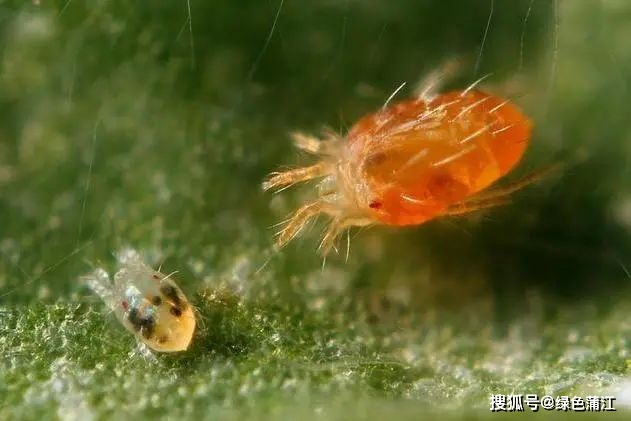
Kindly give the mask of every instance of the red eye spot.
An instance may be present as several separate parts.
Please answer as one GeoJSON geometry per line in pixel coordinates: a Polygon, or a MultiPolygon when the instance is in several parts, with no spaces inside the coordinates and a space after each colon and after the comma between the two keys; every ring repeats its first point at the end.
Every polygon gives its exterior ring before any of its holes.
{"type": "Polygon", "coordinates": [[[382,203],[378,201],[372,201],[371,203],[370,201],[369,207],[373,209],[380,209],[382,207],[382,203]]]}
{"type": "Polygon", "coordinates": [[[123,301],[122,300],[121,305],[124,310],[128,310],[129,306],[128,302],[127,301],[123,301]]]}

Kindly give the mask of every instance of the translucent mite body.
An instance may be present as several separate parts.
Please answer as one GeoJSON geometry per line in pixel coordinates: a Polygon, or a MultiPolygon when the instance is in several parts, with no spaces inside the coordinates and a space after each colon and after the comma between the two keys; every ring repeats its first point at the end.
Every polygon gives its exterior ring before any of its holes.
{"type": "Polygon", "coordinates": [[[272,174],[263,185],[264,189],[280,188],[311,179],[322,178],[317,187],[318,197],[298,209],[278,234],[277,243],[280,247],[290,241],[311,218],[320,213],[327,214],[332,218],[319,247],[324,255],[333,247],[335,238],[348,227],[381,224],[400,226],[421,224],[436,217],[463,213],[503,203],[506,195],[524,185],[525,181],[493,191],[481,192],[514,168],[523,154],[530,138],[531,122],[519,109],[508,101],[474,89],[473,85],[465,90],[435,95],[426,95],[394,104],[362,118],[352,126],[345,139],[330,133],[322,140],[300,134],[293,134],[297,147],[321,157],[315,165],[272,174]]]}
{"type": "Polygon", "coordinates": [[[192,307],[180,289],[170,277],[154,270],[142,262],[138,253],[132,250],[126,250],[119,254],[120,269],[114,276],[114,282],[111,281],[106,271],[100,268],[83,278],[90,288],[100,296],[124,326],[137,337],[139,341],[155,351],[164,352],[174,352],[186,350],[192,338],[196,324],[195,316],[192,307]]]}

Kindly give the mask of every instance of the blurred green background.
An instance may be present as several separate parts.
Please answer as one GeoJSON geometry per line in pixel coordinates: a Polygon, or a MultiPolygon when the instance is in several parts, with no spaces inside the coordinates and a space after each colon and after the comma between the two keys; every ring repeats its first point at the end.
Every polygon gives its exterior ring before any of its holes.
{"type": "Polygon", "coordinates": [[[496,417],[488,411],[490,393],[533,393],[559,395],[617,394],[620,407],[631,402],[628,374],[631,247],[631,134],[628,107],[631,76],[631,4],[623,0],[534,1],[221,1],[10,1],[0,2],[0,419],[145,417],[305,419],[442,416],[456,419],[496,417]],[[274,195],[261,193],[260,184],[268,172],[310,160],[292,149],[289,131],[319,132],[325,125],[343,134],[357,118],[378,108],[403,81],[409,83],[398,98],[412,94],[413,85],[429,72],[454,57],[465,61],[464,71],[446,88],[462,88],[486,73],[485,89],[514,99],[533,119],[535,128],[530,150],[510,179],[562,162],[563,170],[514,195],[510,205],[465,217],[440,219],[417,228],[353,230],[350,256],[331,256],[324,267],[316,251],[321,225],[309,230],[279,253],[271,251],[272,227],[313,192],[309,185],[274,195]],[[150,263],[178,273],[178,282],[199,308],[200,324],[192,349],[183,354],[160,356],[155,364],[134,353],[134,340],[77,278],[99,265],[115,272],[114,252],[127,245],[138,249],[150,263]]]}

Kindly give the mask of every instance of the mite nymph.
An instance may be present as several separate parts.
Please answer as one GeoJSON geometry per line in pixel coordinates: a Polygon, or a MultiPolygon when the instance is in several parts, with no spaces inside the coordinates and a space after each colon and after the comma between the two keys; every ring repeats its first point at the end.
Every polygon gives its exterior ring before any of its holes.
{"type": "Polygon", "coordinates": [[[99,268],[82,278],[93,291],[99,295],[120,321],[141,343],[158,352],[174,352],[186,350],[190,344],[196,325],[195,315],[192,306],[170,276],[154,270],[142,262],[138,253],[133,250],[125,250],[117,256],[121,267],[112,280],[104,269],[99,268]]]}

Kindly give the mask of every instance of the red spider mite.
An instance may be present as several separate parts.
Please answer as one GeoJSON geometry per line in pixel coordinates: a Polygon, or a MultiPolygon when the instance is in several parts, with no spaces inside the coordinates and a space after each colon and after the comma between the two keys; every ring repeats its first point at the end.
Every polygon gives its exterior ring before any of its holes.
{"type": "Polygon", "coordinates": [[[345,137],[327,132],[322,140],[299,133],[292,134],[296,147],[321,158],[314,165],[273,173],[263,184],[264,190],[288,187],[299,182],[321,178],[317,188],[317,198],[299,207],[278,234],[276,244],[280,247],[292,240],[306,223],[321,212],[331,217],[319,248],[325,256],[333,246],[338,235],[351,226],[382,224],[393,226],[418,225],[440,216],[462,214],[504,203],[506,196],[532,181],[532,176],[499,189],[483,191],[506,174],[519,162],[529,142],[532,124],[519,108],[509,101],[475,89],[477,82],[463,90],[434,95],[429,93],[431,85],[419,97],[384,106],[376,112],[365,116],[355,123],[345,137]]]}

